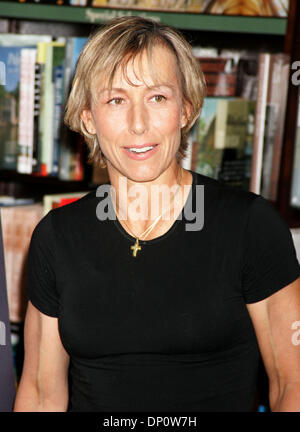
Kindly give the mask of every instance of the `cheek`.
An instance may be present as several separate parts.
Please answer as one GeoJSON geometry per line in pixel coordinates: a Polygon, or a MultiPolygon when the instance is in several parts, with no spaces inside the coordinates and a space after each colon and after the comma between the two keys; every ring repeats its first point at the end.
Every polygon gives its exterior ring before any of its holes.
{"type": "Polygon", "coordinates": [[[100,141],[106,140],[113,141],[124,131],[125,127],[125,123],[120,120],[120,115],[118,119],[113,116],[106,113],[100,113],[97,119],[96,124],[97,133],[100,141]]]}
{"type": "Polygon", "coordinates": [[[167,111],[162,111],[156,114],[153,118],[153,127],[155,124],[155,128],[161,131],[162,133],[170,135],[171,134],[176,134],[181,131],[180,130],[180,121],[181,119],[179,110],[170,110],[172,111],[165,110],[167,111]]]}

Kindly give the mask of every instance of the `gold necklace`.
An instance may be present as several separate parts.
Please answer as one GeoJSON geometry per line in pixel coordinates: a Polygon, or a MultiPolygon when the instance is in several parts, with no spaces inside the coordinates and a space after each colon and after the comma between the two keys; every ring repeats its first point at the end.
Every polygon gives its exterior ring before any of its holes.
{"type": "MultiPolygon", "coordinates": [[[[139,243],[140,240],[145,240],[148,235],[149,235],[163,215],[164,215],[166,211],[165,211],[160,214],[150,226],[142,233],[138,236],[132,232],[132,231],[128,226],[124,220],[123,221],[125,225],[129,231],[135,238],[135,244],[129,248],[133,251],[132,256],[135,257],[137,256],[137,252],[141,250],[141,246],[139,243]]],[[[180,181],[178,187],[178,188],[173,196],[173,201],[178,191],[181,187],[181,185],[183,174],[183,169],[184,168],[180,167],[180,181]]],[[[118,216],[116,209],[115,209],[117,216],[118,216]]]]}

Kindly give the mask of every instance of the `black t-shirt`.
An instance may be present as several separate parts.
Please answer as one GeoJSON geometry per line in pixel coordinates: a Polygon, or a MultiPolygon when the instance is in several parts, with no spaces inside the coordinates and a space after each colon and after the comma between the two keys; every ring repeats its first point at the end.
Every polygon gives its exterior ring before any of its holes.
{"type": "Polygon", "coordinates": [[[96,189],[75,202],[49,212],[36,227],[32,237],[28,259],[28,275],[27,296],[36,308],[46,315],[58,318],[61,340],[70,357],[69,381],[70,385],[69,411],[251,411],[253,406],[259,357],[256,335],[245,304],[260,301],[296,280],[300,273],[290,229],[270,203],[259,195],[230,187],[203,175],[193,173],[193,182],[188,199],[180,216],[164,235],[141,243],[142,248],[134,259],[130,247],[135,242],[117,220],[98,220],[96,209],[102,198],[96,196],[96,189]],[[197,184],[204,192],[204,223],[202,229],[195,231],[187,230],[186,210],[195,210],[197,184]]]}

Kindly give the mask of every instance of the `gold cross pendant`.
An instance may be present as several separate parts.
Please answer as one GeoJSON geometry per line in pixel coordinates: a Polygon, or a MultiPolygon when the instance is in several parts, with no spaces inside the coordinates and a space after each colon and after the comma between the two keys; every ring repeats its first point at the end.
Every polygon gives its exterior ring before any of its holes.
{"type": "Polygon", "coordinates": [[[136,240],[136,241],[134,245],[132,247],[131,245],[131,250],[133,250],[133,257],[136,257],[138,251],[141,250],[141,246],[139,245],[139,241],[137,237],[136,240]]]}

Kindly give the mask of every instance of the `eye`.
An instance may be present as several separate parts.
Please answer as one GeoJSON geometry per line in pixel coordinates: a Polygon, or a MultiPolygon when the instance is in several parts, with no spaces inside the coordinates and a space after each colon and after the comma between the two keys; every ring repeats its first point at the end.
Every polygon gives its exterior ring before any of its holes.
{"type": "Polygon", "coordinates": [[[155,99],[155,102],[161,102],[167,99],[166,98],[166,97],[162,95],[158,94],[159,95],[155,95],[150,99],[155,99]]]}
{"type": "Polygon", "coordinates": [[[123,98],[112,98],[114,99],[110,99],[107,103],[107,104],[116,105],[121,105],[123,101],[123,98]]]}

